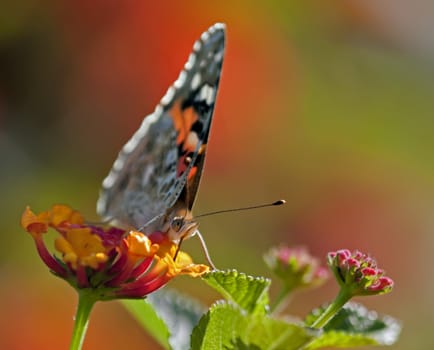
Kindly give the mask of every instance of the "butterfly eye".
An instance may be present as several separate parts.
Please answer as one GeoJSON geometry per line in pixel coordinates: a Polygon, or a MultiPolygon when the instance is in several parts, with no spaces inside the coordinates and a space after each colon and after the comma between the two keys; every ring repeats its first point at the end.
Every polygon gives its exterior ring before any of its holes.
{"type": "Polygon", "coordinates": [[[171,228],[176,232],[179,232],[181,229],[184,223],[184,218],[182,217],[176,217],[172,220],[171,224],[171,228]]]}

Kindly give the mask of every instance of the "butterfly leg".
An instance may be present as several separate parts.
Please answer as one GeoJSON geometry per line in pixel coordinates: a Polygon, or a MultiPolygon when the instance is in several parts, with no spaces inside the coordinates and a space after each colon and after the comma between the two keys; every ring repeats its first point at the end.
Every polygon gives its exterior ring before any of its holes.
{"type": "Polygon", "coordinates": [[[212,268],[213,270],[217,270],[217,269],[212,261],[212,260],[209,253],[204,239],[200,232],[197,229],[195,233],[199,239],[200,242],[204,253],[207,261],[212,268]]]}

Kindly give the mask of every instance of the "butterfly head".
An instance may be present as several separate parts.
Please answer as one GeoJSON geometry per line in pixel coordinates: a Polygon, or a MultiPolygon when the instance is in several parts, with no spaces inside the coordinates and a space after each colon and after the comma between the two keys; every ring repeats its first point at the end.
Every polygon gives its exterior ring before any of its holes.
{"type": "Polygon", "coordinates": [[[167,235],[169,239],[175,242],[181,240],[188,238],[192,236],[197,232],[198,226],[198,222],[194,220],[193,216],[190,210],[186,210],[185,208],[173,208],[168,210],[162,219],[164,223],[160,226],[164,229],[162,231],[167,235]]]}
{"type": "Polygon", "coordinates": [[[182,216],[177,216],[172,219],[168,232],[168,235],[170,239],[175,241],[181,239],[187,238],[193,236],[196,232],[198,227],[198,223],[193,220],[188,220],[182,216]]]}

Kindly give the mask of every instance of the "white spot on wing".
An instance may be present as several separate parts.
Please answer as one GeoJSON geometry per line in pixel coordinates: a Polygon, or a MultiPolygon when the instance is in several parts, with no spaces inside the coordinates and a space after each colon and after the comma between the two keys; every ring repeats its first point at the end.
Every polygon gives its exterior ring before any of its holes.
{"type": "Polygon", "coordinates": [[[205,100],[208,105],[212,104],[214,101],[215,89],[212,87],[208,85],[204,85],[201,89],[200,91],[200,95],[199,95],[201,100],[205,100]]]}
{"type": "Polygon", "coordinates": [[[161,115],[163,112],[163,107],[159,104],[155,107],[154,114],[159,115],[161,115]]]}
{"type": "Polygon", "coordinates": [[[202,45],[200,41],[196,41],[193,46],[193,50],[197,52],[198,51],[201,49],[202,45]]]}
{"type": "Polygon", "coordinates": [[[184,68],[187,70],[191,70],[193,67],[196,61],[196,55],[193,53],[191,53],[189,57],[187,62],[185,63],[184,68]]]}
{"type": "Polygon", "coordinates": [[[125,163],[125,160],[123,158],[119,158],[119,156],[114,163],[113,165],[113,169],[116,171],[120,171],[123,167],[125,163]]]}
{"type": "Polygon", "coordinates": [[[191,84],[191,89],[195,90],[196,89],[198,88],[201,81],[201,74],[198,72],[196,72],[192,79],[191,84]]]}
{"type": "Polygon", "coordinates": [[[177,80],[173,84],[176,89],[180,89],[185,83],[187,77],[187,73],[183,70],[182,70],[177,80]]]}
{"type": "Polygon", "coordinates": [[[123,152],[127,154],[132,152],[140,141],[143,136],[147,133],[150,126],[158,120],[159,114],[155,113],[153,113],[145,118],[142,123],[140,127],[132,137],[124,146],[122,150],[123,152]]]}
{"type": "Polygon", "coordinates": [[[167,91],[166,93],[160,101],[160,103],[164,106],[168,105],[172,101],[175,94],[176,90],[172,85],[167,91]]]}
{"type": "Polygon", "coordinates": [[[113,172],[109,172],[111,173],[103,180],[102,186],[107,189],[112,187],[115,181],[116,177],[114,173],[113,172]]]}
{"type": "Polygon", "coordinates": [[[207,30],[206,32],[203,32],[201,36],[201,38],[203,42],[207,42],[209,40],[210,34],[207,30]]]}
{"type": "Polygon", "coordinates": [[[223,23],[222,23],[218,22],[220,23],[216,23],[212,26],[215,28],[219,30],[224,30],[226,29],[226,25],[223,23]]]}
{"type": "Polygon", "coordinates": [[[220,51],[214,55],[214,61],[217,63],[221,62],[223,57],[223,51],[220,51]]]}

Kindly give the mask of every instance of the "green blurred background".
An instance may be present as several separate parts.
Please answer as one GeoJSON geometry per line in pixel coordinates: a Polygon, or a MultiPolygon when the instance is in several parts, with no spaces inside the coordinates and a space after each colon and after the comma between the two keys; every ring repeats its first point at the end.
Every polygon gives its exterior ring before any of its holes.
{"type": "MultiPolygon", "coordinates": [[[[203,218],[200,226],[215,262],[221,268],[235,268],[254,275],[268,275],[261,258],[266,249],[281,242],[305,245],[322,258],[328,251],[341,248],[358,249],[372,253],[397,284],[391,295],[361,300],[369,307],[401,319],[405,328],[400,341],[393,349],[433,349],[433,295],[434,198],[434,35],[434,4],[427,1],[244,1],[167,1],[161,2],[127,1],[51,1],[21,0],[2,4],[0,16],[0,207],[1,211],[0,260],[1,294],[0,349],[67,349],[76,301],[75,292],[64,282],[51,276],[36,254],[31,238],[19,228],[19,217],[27,203],[36,211],[46,210],[54,203],[68,203],[96,221],[95,206],[101,180],[107,173],[119,149],[151,111],[181,70],[195,39],[210,25],[219,20],[227,24],[227,49],[204,176],[195,213],[261,203],[284,197],[288,203],[285,207],[203,218]]],[[[84,349],[159,349],[135,323],[119,303],[113,302],[96,305],[84,349]]],[[[332,282],[295,299],[289,311],[299,316],[336,295],[336,285],[332,282]]],[[[210,304],[217,296],[199,281],[183,277],[170,284],[210,304]]],[[[204,259],[197,242],[192,239],[183,247],[198,260],[204,259]]]]}

